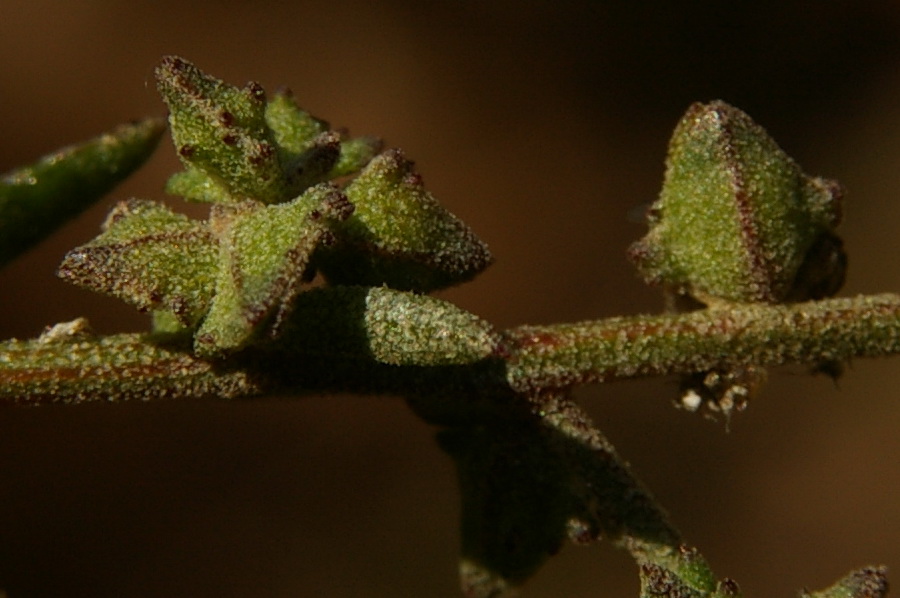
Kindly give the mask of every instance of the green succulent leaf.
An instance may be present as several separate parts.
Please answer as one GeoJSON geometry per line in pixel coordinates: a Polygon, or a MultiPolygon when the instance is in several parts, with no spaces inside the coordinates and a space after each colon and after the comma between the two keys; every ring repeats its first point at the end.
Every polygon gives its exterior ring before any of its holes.
{"type": "Polygon", "coordinates": [[[347,218],[354,208],[335,187],[329,184],[322,184],[308,190],[291,202],[270,206],[250,201],[232,206],[216,206],[211,217],[211,225],[220,239],[220,269],[210,310],[195,336],[195,351],[200,355],[214,356],[243,348],[261,328],[267,327],[271,336],[276,336],[284,319],[289,313],[298,294],[313,253],[321,244],[330,240],[330,222],[347,218]]]}
{"type": "Polygon", "coordinates": [[[469,280],[491,263],[492,257],[487,247],[463,222],[440,205],[424,187],[421,177],[413,169],[413,163],[405,158],[401,150],[392,150],[375,157],[344,191],[356,208],[353,216],[335,228],[339,243],[323,255],[319,267],[330,281],[338,284],[387,285],[395,288],[425,292],[469,280]]]}
{"type": "Polygon", "coordinates": [[[297,300],[285,337],[298,340],[295,351],[344,358],[374,359],[384,364],[403,366],[441,366],[469,364],[493,357],[499,342],[498,336],[487,322],[447,301],[433,297],[400,291],[384,287],[334,286],[315,289],[304,293],[297,300]]]}
{"type": "Polygon", "coordinates": [[[363,136],[342,140],[340,158],[328,175],[329,179],[341,177],[356,173],[363,168],[376,156],[383,146],[381,139],[370,136],[363,136]]]}
{"type": "Polygon", "coordinates": [[[661,195],[649,213],[650,233],[630,250],[647,282],[660,283],[703,301],[772,302],[817,298],[834,293],[843,281],[845,260],[839,239],[832,233],[840,218],[841,187],[835,182],[807,176],[747,114],[718,100],[709,104],[693,104],[677,126],[670,143],[665,179],[661,195]]]}
{"type": "Polygon", "coordinates": [[[227,187],[220,181],[215,179],[201,170],[188,165],[184,171],[173,174],[166,183],[165,190],[169,194],[179,196],[191,201],[210,203],[233,203],[234,199],[227,187]]]}
{"type": "Polygon", "coordinates": [[[142,164],[153,152],[165,128],[163,119],[148,119],[136,123],[121,126],[109,133],[83,143],[50,154],[34,164],[5,174],[0,181],[0,267],[44,238],[65,222],[85,209],[142,164]]]}
{"type": "Polygon", "coordinates": [[[291,93],[286,90],[274,94],[266,106],[265,119],[272,131],[281,153],[283,162],[289,163],[312,146],[316,138],[323,133],[330,131],[328,123],[313,116],[299,107],[291,93]]]}
{"type": "Polygon", "coordinates": [[[118,204],[108,216],[100,235],[90,242],[67,253],[57,273],[60,277],[77,285],[120,298],[143,311],[163,310],[171,313],[179,323],[185,326],[194,326],[205,313],[212,298],[218,265],[219,250],[217,240],[207,225],[172,212],[162,204],[141,200],[131,200],[118,204]]]}

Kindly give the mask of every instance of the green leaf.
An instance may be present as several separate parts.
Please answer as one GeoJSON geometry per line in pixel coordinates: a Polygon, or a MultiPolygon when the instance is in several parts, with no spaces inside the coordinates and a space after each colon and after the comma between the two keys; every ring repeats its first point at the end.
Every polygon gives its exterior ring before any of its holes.
{"type": "Polygon", "coordinates": [[[328,123],[313,116],[299,107],[290,92],[284,91],[275,94],[266,106],[265,119],[272,131],[281,153],[283,162],[290,163],[298,156],[311,147],[317,137],[330,129],[328,123]]]}
{"type": "Polygon", "coordinates": [[[400,150],[392,150],[377,156],[344,190],[356,209],[352,217],[335,228],[338,242],[332,250],[324,253],[317,264],[330,281],[337,284],[386,285],[399,289],[425,292],[469,280],[491,263],[492,257],[486,245],[458,218],[445,209],[425,190],[421,178],[413,169],[413,163],[406,159],[400,150]]]}
{"type": "Polygon", "coordinates": [[[292,202],[270,206],[248,201],[234,206],[217,206],[211,216],[211,225],[219,237],[221,249],[219,274],[211,307],[195,338],[195,351],[200,355],[215,356],[243,348],[261,328],[268,328],[270,336],[276,336],[283,320],[289,314],[304,278],[312,254],[319,245],[330,238],[329,221],[346,218],[353,208],[334,186],[323,184],[312,188],[292,202]]]}
{"type": "Polygon", "coordinates": [[[342,140],[340,157],[337,163],[328,175],[329,179],[336,178],[356,173],[370,162],[382,148],[382,142],[378,137],[364,136],[342,140]]]}
{"type": "Polygon", "coordinates": [[[311,115],[299,107],[289,92],[276,93],[266,107],[266,119],[273,132],[278,147],[283,168],[290,178],[293,192],[298,193],[313,184],[356,173],[374,157],[381,147],[381,141],[373,137],[364,137],[345,139],[343,135],[330,129],[328,123],[311,115]]]}
{"type": "Polygon", "coordinates": [[[475,597],[503,596],[534,574],[547,558],[559,550],[566,538],[567,523],[574,509],[574,503],[569,484],[570,471],[545,430],[531,418],[510,418],[501,424],[445,430],[438,434],[439,444],[456,462],[462,502],[462,555],[460,571],[464,595],[475,597]]]}
{"type": "Polygon", "coordinates": [[[188,165],[184,171],[173,174],[166,183],[165,190],[168,194],[180,196],[187,200],[192,201],[212,203],[228,203],[234,201],[229,190],[220,182],[198,169],[188,165]]]}
{"type": "Polygon", "coordinates": [[[212,298],[219,254],[217,239],[206,224],[172,212],[162,204],[141,200],[131,200],[118,204],[107,217],[103,233],[90,242],[67,253],[58,271],[60,277],[77,285],[120,298],[143,311],[168,310],[183,326],[194,326],[205,313],[212,298]]]}
{"type": "Polygon", "coordinates": [[[499,338],[488,323],[474,315],[446,301],[432,297],[380,287],[337,286],[314,289],[302,294],[297,300],[294,313],[285,332],[285,338],[296,339],[295,351],[344,358],[374,359],[383,364],[413,366],[438,366],[470,364],[493,356],[499,344],[499,338]]]}
{"type": "Polygon", "coordinates": [[[681,579],[678,575],[663,567],[652,563],[647,563],[640,566],[640,579],[641,583],[640,598],[704,598],[710,595],[692,588],[681,579]]]}
{"type": "Polygon", "coordinates": [[[33,165],[7,173],[0,182],[0,267],[44,238],[69,219],[80,213],[143,163],[155,148],[165,128],[163,119],[149,119],[122,126],[107,134],[46,156],[33,165]]]}

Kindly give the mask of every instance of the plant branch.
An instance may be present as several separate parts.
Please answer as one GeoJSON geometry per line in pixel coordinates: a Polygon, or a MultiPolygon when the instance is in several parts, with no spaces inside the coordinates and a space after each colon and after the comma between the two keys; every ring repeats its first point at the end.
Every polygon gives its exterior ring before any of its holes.
{"type": "Polygon", "coordinates": [[[519,391],[554,388],[622,379],[752,365],[773,366],[801,363],[810,364],[861,357],[883,356],[900,351],[900,295],[881,294],[784,305],[749,304],[732,306],[720,310],[710,309],[674,315],[626,317],[551,326],[523,326],[507,332],[510,348],[508,378],[510,386],[519,391]]]}
{"type": "MultiPolygon", "coordinates": [[[[572,324],[516,327],[505,332],[488,358],[440,368],[407,360],[406,367],[380,364],[372,348],[379,338],[368,336],[366,318],[359,315],[366,305],[334,305],[334,313],[346,320],[340,328],[323,319],[306,321],[320,325],[320,330],[304,330],[288,343],[252,348],[221,362],[196,358],[181,338],[144,334],[127,334],[99,337],[87,333],[51,334],[29,341],[10,340],[0,343],[0,402],[32,404],[112,400],[251,396],[275,390],[291,392],[339,390],[412,393],[440,382],[529,393],[589,383],[748,365],[817,364],[826,361],[900,353],[900,295],[885,294],[784,305],[757,305],[675,314],[613,318],[572,324]]],[[[315,297],[316,291],[300,296],[298,312],[306,296],[315,297]]]]}

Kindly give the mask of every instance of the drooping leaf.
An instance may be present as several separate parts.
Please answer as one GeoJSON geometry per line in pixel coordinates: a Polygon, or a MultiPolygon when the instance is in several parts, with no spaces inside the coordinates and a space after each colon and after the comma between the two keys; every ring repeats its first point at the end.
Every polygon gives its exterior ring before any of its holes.
{"type": "Polygon", "coordinates": [[[138,167],[150,156],[165,129],[163,119],[148,119],[132,124],[121,126],[109,133],[83,143],[49,154],[33,165],[7,173],[0,181],[0,267],[51,233],[59,226],[85,209],[138,167]]]}
{"type": "Polygon", "coordinates": [[[443,430],[438,437],[441,446],[456,462],[462,503],[462,553],[460,571],[463,594],[472,598],[503,597],[535,573],[547,558],[558,551],[566,538],[567,523],[574,508],[568,481],[569,473],[548,438],[546,431],[529,419],[511,419],[503,424],[443,430]]]}

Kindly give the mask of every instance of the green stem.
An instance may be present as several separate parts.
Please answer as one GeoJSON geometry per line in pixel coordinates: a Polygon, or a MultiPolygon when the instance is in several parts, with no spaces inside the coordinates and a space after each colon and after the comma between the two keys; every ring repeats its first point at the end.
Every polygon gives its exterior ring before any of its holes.
{"type": "Polygon", "coordinates": [[[523,326],[507,332],[508,380],[511,387],[521,392],[630,378],[701,371],[747,365],[773,366],[797,363],[815,364],[827,361],[888,355],[900,351],[900,297],[892,293],[785,305],[736,305],[732,308],[652,316],[627,317],[552,326],[523,326]]]}
{"type": "Polygon", "coordinates": [[[197,358],[179,346],[162,344],[148,334],[121,334],[102,337],[78,335],[70,339],[48,340],[46,333],[41,339],[25,341],[11,340],[0,343],[0,402],[33,405],[61,402],[72,403],[95,401],[182,399],[216,396],[226,398],[259,394],[260,388],[250,380],[246,372],[239,369],[231,370],[197,358]]]}
{"type": "MultiPolygon", "coordinates": [[[[507,331],[497,352],[497,367],[482,367],[480,362],[453,367],[446,377],[433,368],[384,366],[362,357],[367,349],[362,346],[348,362],[339,356],[316,356],[315,351],[320,339],[297,339],[284,353],[240,353],[227,362],[211,362],[194,357],[185,346],[167,344],[150,335],[126,334],[105,337],[79,336],[69,339],[0,342],[0,402],[29,404],[102,400],[250,396],[278,388],[291,392],[328,389],[417,391],[444,378],[463,385],[468,375],[479,385],[525,393],[617,379],[681,373],[752,364],[768,366],[881,356],[900,352],[900,296],[887,294],[789,305],[738,306],[730,310],[707,310],[683,314],[615,318],[575,324],[518,327],[507,331]],[[286,379],[285,366],[292,366],[290,376],[286,379]]],[[[371,343],[364,335],[353,337],[344,344],[371,343]]]]}

